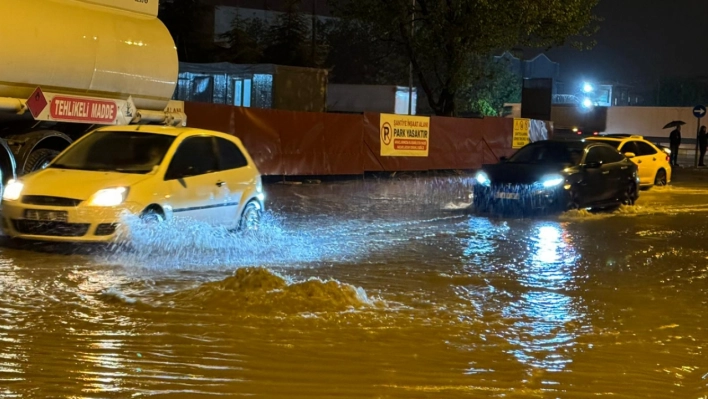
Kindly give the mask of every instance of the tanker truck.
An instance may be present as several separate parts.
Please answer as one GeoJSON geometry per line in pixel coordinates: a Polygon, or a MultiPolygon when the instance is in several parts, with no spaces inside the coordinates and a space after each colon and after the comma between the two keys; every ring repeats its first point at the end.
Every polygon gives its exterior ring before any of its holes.
{"type": "Polygon", "coordinates": [[[99,126],[137,124],[186,125],[183,103],[171,101],[177,83],[179,66],[176,48],[170,33],[157,17],[158,0],[0,0],[0,173],[0,192],[8,180],[43,168],[75,139],[99,126]]]}

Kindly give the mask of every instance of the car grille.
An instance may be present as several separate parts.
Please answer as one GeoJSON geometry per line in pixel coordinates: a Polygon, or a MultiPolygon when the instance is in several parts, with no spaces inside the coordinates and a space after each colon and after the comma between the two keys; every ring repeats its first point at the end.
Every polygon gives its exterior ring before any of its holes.
{"type": "Polygon", "coordinates": [[[60,197],[46,196],[41,196],[27,195],[22,197],[22,203],[30,205],[50,206],[65,207],[76,207],[83,201],[76,199],[60,197]]]}
{"type": "Polygon", "coordinates": [[[60,222],[37,221],[31,220],[12,220],[14,227],[20,234],[49,236],[66,237],[80,237],[86,235],[91,224],[83,224],[60,222]]]}
{"type": "Polygon", "coordinates": [[[117,225],[118,224],[99,224],[94,233],[97,236],[107,236],[112,234],[116,231],[117,225]]]}

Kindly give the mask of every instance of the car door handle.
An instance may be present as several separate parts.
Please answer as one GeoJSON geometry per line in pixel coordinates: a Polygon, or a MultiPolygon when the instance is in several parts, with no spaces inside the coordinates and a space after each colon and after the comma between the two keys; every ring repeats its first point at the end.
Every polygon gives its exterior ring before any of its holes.
{"type": "Polygon", "coordinates": [[[219,187],[224,187],[222,186],[226,185],[226,182],[223,181],[219,181],[215,184],[219,187]]]}
{"type": "Polygon", "coordinates": [[[602,174],[605,175],[609,174],[611,172],[607,171],[603,171],[602,174]]]}
{"type": "Polygon", "coordinates": [[[656,158],[653,158],[653,161],[656,161],[656,158]]]}
{"type": "Polygon", "coordinates": [[[639,164],[643,162],[640,160],[638,160],[637,163],[639,163],[639,164]]]}
{"type": "Polygon", "coordinates": [[[628,168],[627,166],[620,167],[622,168],[620,169],[624,170],[628,168]]]}

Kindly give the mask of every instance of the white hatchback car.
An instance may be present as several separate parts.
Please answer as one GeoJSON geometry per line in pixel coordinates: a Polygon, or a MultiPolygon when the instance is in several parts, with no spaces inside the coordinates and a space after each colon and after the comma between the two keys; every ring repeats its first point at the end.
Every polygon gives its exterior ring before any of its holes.
{"type": "Polygon", "coordinates": [[[238,137],[207,130],[144,125],[140,126],[105,127],[92,131],[75,142],[54,159],[46,168],[9,182],[3,193],[1,222],[4,233],[13,238],[53,241],[92,242],[109,242],[117,238],[117,229],[124,211],[151,220],[163,220],[175,217],[187,217],[232,229],[256,229],[265,206],[261,175],[238,137]]]}

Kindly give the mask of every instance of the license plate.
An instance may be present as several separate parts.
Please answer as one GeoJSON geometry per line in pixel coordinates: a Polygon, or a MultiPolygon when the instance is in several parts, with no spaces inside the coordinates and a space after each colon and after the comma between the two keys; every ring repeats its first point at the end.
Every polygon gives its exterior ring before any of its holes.
{"type": "Polygon", "coordinates": [[[68,216],[66,211],[35,210],[34,210],[25,210],[25,219],[39,221],[63,222],[67,222],[68,216]]]}
{"type": "Polygon", "coordinates": [[[509,199],[518,200],[519,198],[519,194],[517,193],[513,193],[500,192],[496,193],[495,197],[499,199],[509,199]]]}

